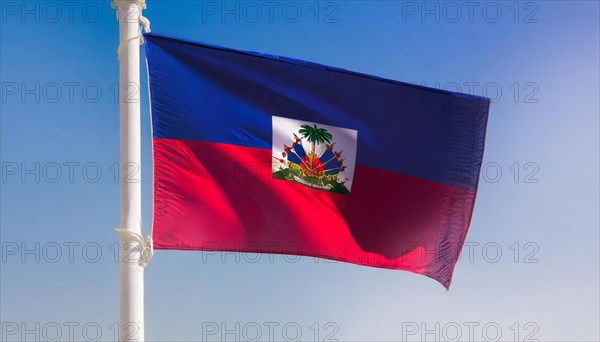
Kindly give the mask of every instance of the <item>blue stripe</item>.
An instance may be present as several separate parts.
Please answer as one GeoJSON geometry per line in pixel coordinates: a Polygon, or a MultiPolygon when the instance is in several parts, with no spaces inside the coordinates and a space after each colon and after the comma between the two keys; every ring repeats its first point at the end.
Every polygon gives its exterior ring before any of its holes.
{"type": "Polygon", "coordinates": [[[357,164],[368,166],[462,187],[476,188],[483,154],[483,147],[489,107],[489,99],[427,88],[292,59],[239,51],[183,41],[151,34],[146,36],[152,106],[154,137],[224,143],[249,147],[272,149],[272,115],[352,129],[358,131],[357,164]]]}

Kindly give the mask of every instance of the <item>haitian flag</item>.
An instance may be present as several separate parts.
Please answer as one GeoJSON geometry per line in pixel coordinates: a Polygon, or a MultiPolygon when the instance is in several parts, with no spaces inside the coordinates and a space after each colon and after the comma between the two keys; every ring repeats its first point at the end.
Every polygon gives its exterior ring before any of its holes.
{"type": "Polygon", "coordinates": [[[153,241],[155,249],[252,252],[312,256],[369,266],[410,271],[432,277],[448,288],[469,227],[476,195],[490,101],[484,98],[426,88],[293,59],[235,50],[184,41],[148,33],[145,37],[150,89],[153,133],[154,187],[153,241]]]}

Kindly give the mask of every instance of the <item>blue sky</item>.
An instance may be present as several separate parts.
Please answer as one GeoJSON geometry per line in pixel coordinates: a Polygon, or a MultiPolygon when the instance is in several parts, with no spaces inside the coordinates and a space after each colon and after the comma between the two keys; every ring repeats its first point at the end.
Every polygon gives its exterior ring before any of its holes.
{"type": "MultiPolygon", "coordinates": [[[[600,70],[599,2],[591,1],[477,2],[324,1],[274,2],[166,1],[148,0],[148,16],[156,33],[238,49],[288,56],[397,80],[488,96],[493,100],[487,134],[484,170],[470,232],[449,293],[433,280],[415,274],[376,269],[310,258],[159,251],[146,270],[146,336],[148,340],[250,340],[260,331],[262,340],[293,340],[299,331],[303,340],[388,340],[392,341],[471,340],[514,340],[599,340],[599,116],[600,70]]],[[[34,330],[25,338],[52,339],[60,331],[62,340],[95,340],[98,331],[103,341],[113,340],[118,313],[118,264],[113,260],[119,211],[119,186],[113,175],[119,152],[118,102],[114,99],[118,75],[118,23],[108,1],[1,1],[0,70],[2,88],[0,130],[2,173],[0,201],[1,242],[0,305],[2,340],[20,340],[27,329],[34,330]]],[[[151,141],[145,68],[142,63],[143,230],[149,233],[151,225],[151,141]]]]}

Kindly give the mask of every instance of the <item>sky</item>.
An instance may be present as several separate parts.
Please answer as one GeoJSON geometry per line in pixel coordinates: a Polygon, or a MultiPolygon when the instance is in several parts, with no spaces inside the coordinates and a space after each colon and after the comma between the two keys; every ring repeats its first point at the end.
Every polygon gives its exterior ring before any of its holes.
{"type": "MultiPolygon", "coordinates": [[[[457,2],[369,1],[149,1],[145,14],[156,33],[226,47],[292,57],[396,80],[485,96],[492,99],[482,174],[473,221],[449,292],[430,278],[406,272],[385,270],[316,259],[248,254],[157,251],[145,274],[146,339],[150,341],[212,341],[223,340],[278,341],[536,341],[600,341],[599,179],[600,7],[598,1],[457,2]]],[[[119,108],[115,95],[118,79],[118,23],[108,1],[1,1],[0,6],[0,75],[1,79],[0,154],[2,174],[0,196],[0,340],[113,341],[119,316],[119,267],[115,257],[119,216],[119,184],[115,177],[119,153],[119,108]]],[[[142,157],[143,231],[151,231],[151,137],[145,66],[142,62],[142,157]]]]}

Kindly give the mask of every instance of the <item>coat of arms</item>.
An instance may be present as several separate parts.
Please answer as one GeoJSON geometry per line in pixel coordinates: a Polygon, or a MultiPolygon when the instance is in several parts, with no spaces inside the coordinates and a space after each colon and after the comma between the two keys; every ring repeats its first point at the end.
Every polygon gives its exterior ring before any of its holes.
{"type": "Polygon", "coordinates": [[[273,178],[293,181],[317,189],[346,195],[350,194],[356,157],[356,146],[357,132],[354,130],[278,117],[273,117],[273,178]]]}

